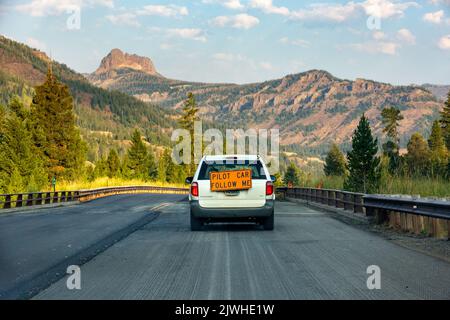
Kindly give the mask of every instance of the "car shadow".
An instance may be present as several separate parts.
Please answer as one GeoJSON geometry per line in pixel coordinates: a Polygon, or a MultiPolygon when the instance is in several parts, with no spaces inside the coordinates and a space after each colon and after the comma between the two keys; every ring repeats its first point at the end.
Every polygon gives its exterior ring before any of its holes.
{"type": "Polygon", "coordinates": [[[230,232],[234,232],[255,231],[264,231],[263,227],[260,225],[252,223],[214,223],[210,224],[207,224],[202,227],[202,231],[213,232],[221,232],[225,231],[230,232]]]}

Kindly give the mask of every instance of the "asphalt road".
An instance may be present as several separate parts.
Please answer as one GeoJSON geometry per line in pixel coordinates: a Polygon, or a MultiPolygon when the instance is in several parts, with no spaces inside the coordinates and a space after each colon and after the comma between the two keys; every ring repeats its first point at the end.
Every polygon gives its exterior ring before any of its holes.
{"type": "MultiPolygon", "coordinates": [[[[81,266],[81,290],[67,290],[65,277],[34,297],[38,299],[273,299],[450,299],[450,263],[399,246],[381,237],[335,219],[326,214],[293,203],[277,202],[275,231],[271,232],[249,225],[214,225],[201,232],[190,232],[189,227],[188,205],[183,202],[175,202],[162,209],[158,217],[140,228],[81,266]],[[381,271],[381,290],[368,290],[366,283],[368,276],[366,270],[369,265],[378,265],[381,271]]],[[[95,201],[85,206],[93,213],[97,211],[110,212],[109,203],[121,204],[131,200],[146,208],[151,199],[120,197],[95,201]]],[[[61,230],[52,230],[60,235],[71,230],[71,225],[61,230]]],[[[91,232],[100,232],[95,226],[89,225],[91,232]]],[[[85,205],[76,207],[84,212],[85,205]]]]}
{"type": "Polygon", "coordinates": [[[154,219],[158,216],[157,209],[165,205],[172,204],[185,198],[181,195],[124,195],[105,198],[83,204],[57,208],[38,209],[24,213],[4,214],[0,213],[0,299],[11,298],[28,298],[58,279],[65,273],[68,264],[80,264],[94,256],[98,253],[154,219]]]}

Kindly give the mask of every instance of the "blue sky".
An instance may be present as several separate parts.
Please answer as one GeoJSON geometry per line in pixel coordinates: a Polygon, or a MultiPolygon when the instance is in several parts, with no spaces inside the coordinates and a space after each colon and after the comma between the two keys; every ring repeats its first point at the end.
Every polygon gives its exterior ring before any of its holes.
{"type": "Polygon", "coordinates": [[[278,78],[288,74],[314,69],[324,69],[338,77],[347,79],[364,78],[396,84],[426,83],[450,84],[450,0],[398,1],[394,0],[312,1],[277,0],[158,0],[136,1],[106,0],[34,0],[0,1],[0,34],[45,51],[55,59],[80,72],[92,72],[97,68],[101,59],[113,48],[119,48],[127,52],[151,57],[160,73],[170,78],[195,81],[248,83],[278,78]]]}

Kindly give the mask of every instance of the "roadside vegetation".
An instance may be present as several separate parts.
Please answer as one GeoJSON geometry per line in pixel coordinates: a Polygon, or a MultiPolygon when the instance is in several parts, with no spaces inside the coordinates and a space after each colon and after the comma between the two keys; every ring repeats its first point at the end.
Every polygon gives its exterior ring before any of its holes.
{"type": "MultiPolygon", "coordinates": [[[[56,180],[56,190],[71,190],[130,185],[183,186],[185,177],[194,173],[195,165],[174,165],[171,155],[172,149],[163,143],[158,145],[137,127],[121,150],[109,145],[106,155],[94,161],[87,161],[92,146],[83,136],[76,124],[77,120],[74,111],[74,102],[68,87],[60,82],[49,67],[45,82],[33,89],[34,95],[29,105],[17,96],[12,96],[6,106],[0,105],[0,193],[14,193],[52,190],[52,181],[56,180]]],[[[403,118],[400,109],[388,106],[381,112],[384,135],[381,142],[374,136],[369,122],[363,113],[352,138],[350,151],[345,156],[336,143],[332,145],[326,157],[322,175],[308,174],[297,167],[293,162],[282,163],[281,173],[277,175],[277,186],[286,185],[338,189],[368,193],[404,194],[443,197],[450,197],[450,94],[439,119],[433,123],[430,135],[426,138],[416,132],[410,137],[405,154],[400,154],[399,123],[403,118]]],[[[194,135],[193,124],[197,118],[198,107],[194,95],[189,94],[184,104],[179,126],[194,135]]]]}
{"type": "Polygon", "coordinates": [[[407,153],[400,155],[398,127],[403,117],[400,110],[394,107],[386,108],[381,112],[384,135],[384,142],[380,151],[378,140],[372,136],[370,125],[364,114],[361,118],[359,124],[352,137],[352,147],[345,157],[337,145],[333,144],[326,157],[323,175],[319,176],[312,176],[304,173],[297,169],[293,179],[291,168],[289,174],[285,174],[284,179],[285,184],[292,183],[298,186],[318,188],[336,189],[367,193],[399,194],[442,197],[450,197],[450,91],[440,118],[433,123],[429,137],[425,139],[420,133],[413,133],[407,145],[407,153]]]}
{"type": "MultiPolygon", "coordinates": [[[[58,80],[49,65],[46,81],[34,89],[34,96],[29,106],[24,104],[22,99],[16,96],[12,97],[6,106],[0,105],[0,194],[43,191],[49,191],[53,189],[52,181],[56,181],[56,190],[72,190],[116,186],[133,185],[182,186],[189,168],[173,164],[171,157],[171,149],[167,147],[156,147],[144,138],[140,130],[136,128],[130,138],[130,143],[121,156],[115,148],[110,148],[107,157],[102,157],[93,163],[87,160],[88,146],[76,125],[76,119],[74,111],[74,102],[68,87],[58,80]]],[[[196,110],[195,100],[192,96],[186,103],[187,108],[191,107],[196,110]]]]}

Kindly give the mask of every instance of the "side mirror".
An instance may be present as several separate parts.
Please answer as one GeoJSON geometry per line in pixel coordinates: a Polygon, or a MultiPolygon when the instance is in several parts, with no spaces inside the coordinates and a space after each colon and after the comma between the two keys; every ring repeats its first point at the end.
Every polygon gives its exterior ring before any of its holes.
{"type": "Polygon", "coordinates": [[[190,185],[191,183],[192,185],[193,177],[187,177],[185,181],[185,183],[190,185]]]}
{"type": "Polygon", "coordinates": [[[270,177],[273,183],[275,183],[277,180],[276,176],[272,175],[270,177]]]}

